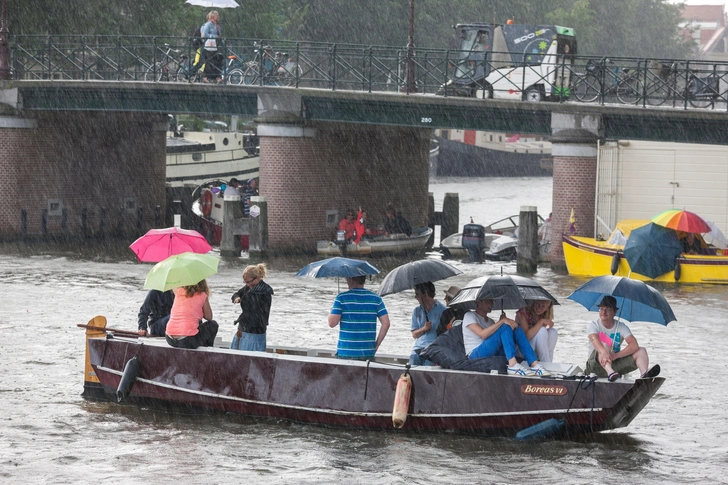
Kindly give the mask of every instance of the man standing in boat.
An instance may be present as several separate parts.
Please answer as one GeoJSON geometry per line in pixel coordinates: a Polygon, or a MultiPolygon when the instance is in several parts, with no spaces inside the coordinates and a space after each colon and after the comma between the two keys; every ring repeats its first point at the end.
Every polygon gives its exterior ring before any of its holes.
{"type": "Polygon", "coordinates": [[[337,348],[337,357],[343,359],[366,360],[373,360],[375,354],[387,334],[390,324],[387,310],[381,297],[375,293],[364,288],[366,276],[346,277],[349,290],[338,294],[334,301],[332,309],[327,322],[332,329],[340,324],[339,337],[337,348]],[[376,330],[378,318],[380,323],[380,329],[378,335],[376,330]]]}

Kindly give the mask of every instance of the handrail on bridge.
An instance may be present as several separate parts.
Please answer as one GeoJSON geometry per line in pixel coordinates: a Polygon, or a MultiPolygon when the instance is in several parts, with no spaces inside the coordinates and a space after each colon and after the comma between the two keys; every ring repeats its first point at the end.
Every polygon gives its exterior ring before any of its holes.
{"type": "MultiPolygon", "coordinates": [[[[416,66],[415,81],[418,93],[426,95],[490,97],[532,101],[549,100],[558,102],[615,103],[646,107],[703,108],[728,110],[728,62],[697,60],[651,59],[562,55],[527,58],[504,65],[502,54],[490,52],[475,60],[465,51],[445,49],[418,49],[412,57],[405,46],[399,47],[261,39],[225,38],[218,47],[219,72],[213,74],[221,77],[225,84],[249,84],[301,88],[374,92],[407,92],[405,69],[409,61],[416,66]]],[[[127,82],[191,82],[190,68],[198,52],[190,37],[47,35],[12,35],[9,42],[11,75],[14,80],[109,80],[127,82]]]]}

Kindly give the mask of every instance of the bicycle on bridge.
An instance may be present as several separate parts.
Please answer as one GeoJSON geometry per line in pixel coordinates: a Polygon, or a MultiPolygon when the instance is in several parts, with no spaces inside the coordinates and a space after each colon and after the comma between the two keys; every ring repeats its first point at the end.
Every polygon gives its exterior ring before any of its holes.
{"type": "MultiPolygon", "coordinates": [[[[302,68],[293,59],[289,57],[287,52],[273,52],[271,46],[267,45],[264,46],[254,41],[254,59],[228,71],[228,84],[236,84],[278,86],[294,87],[302,74],[302,68]]],[[[234,63],[232,58],[230,64],[234,63]]]]}
{"type": "Polygon", "coordinates": [[[190,68],[187,55],[180,55],[180,50],[172,48],[169,43],[164,43],[164,49],[157,47],[163,54],[162,59],[149,66],[148,70],[144,73],[144,81],[162,81],[183,82],[187,79],[190,68]]]}
{"type": "Polygon", "coordinates": [[[720,83],[721,75],[713,69],[707,72],[692,68],[687,65],[682,68],[678,62],[660,63],[654,61],[645,72],[645,102],[652,106],[659,106],[670,100],[675,105],[683,104],[687,101],[692,106],[698,108],[705,108],[715,104],[720,97],[720,83]]]}

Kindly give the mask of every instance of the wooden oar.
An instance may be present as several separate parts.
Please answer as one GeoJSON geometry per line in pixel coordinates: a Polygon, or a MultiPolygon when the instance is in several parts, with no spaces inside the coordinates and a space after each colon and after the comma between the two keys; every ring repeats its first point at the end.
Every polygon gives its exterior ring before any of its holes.
{"type": "Polygon", "coordinates": [[[77,324],[77,327],[106,332],[110,332],[121,335],[121,336],[137,338],[140,336],[137,332],[122,329],[118,329],[107,327],[100,327],[91,325],[83,324],[77,324]]]}

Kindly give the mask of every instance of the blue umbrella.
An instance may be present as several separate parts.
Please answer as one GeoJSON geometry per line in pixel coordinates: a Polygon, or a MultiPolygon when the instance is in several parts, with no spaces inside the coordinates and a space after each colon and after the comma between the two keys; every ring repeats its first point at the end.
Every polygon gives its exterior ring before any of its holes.
{"type": "Polygon", "coordinates": [[[321,278],[328,277],[353,277],[377,274],[381,271],[366,261],[340,257],[334,257],[308,264],[294,276],[305,277],[321,278]]]}
{"type": "Polygon", "coordinates": [[[669,323],[676,320],[674,313],[666,300],[657,290],[641,281],[623,277],[608,275],[597,277],[582,285],[566,298],[581,304],[590,311],[599,311],[598,305],[604,296],[611,295],[617,300],[618,312],[618,317],[623,320],[631,322],[638,321],[658,323],[665,326],[669,323]]]}
{"type": "Polygon", "coordinates": [[[675,231],[653,223],[650,223],[632,231],[628,239],[623,251],[632,271],[653,278],[657,277],[674,269],[676,258],[684,251],[675,231]]]}

